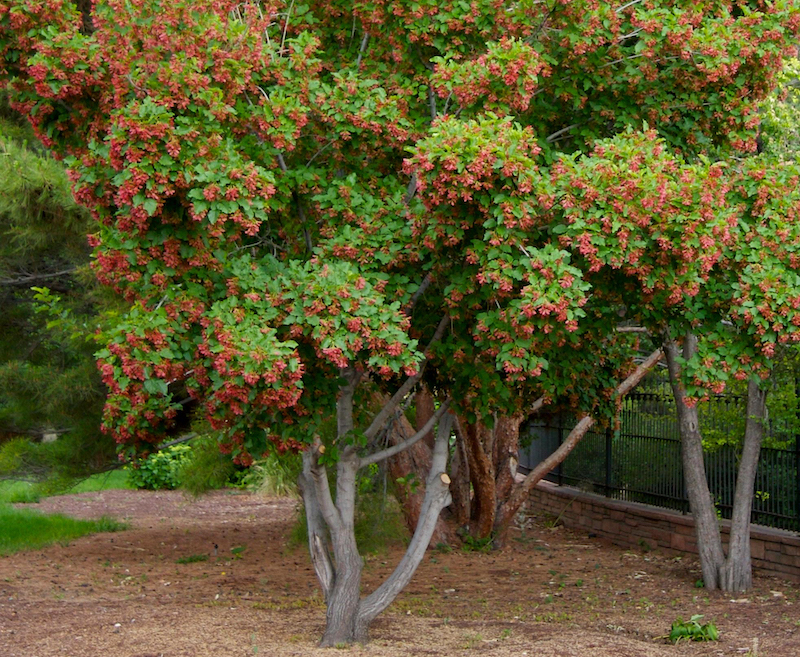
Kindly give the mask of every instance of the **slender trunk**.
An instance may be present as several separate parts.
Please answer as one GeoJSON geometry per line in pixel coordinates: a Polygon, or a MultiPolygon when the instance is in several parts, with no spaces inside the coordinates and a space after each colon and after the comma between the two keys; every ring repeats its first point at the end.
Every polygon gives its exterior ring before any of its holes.
{"type": "Polygon", "coordinates": [[[314,569],[321,586],[324,598],[327,604],[334,579],[334,569],[328,546],[329,534],[322,513],[320,503],[317,497],[312,471],[314,467],[315,451],[309,450],[303,454],[303,469],[298,482],[304,505],[308,535],[309,551],[314,569]]]}
{"type": "MultiPolygon", "coordinates": [[[[433,396],[426,386],[422,384],[415,397],[416,416],[415,421],[415,429],[418,431],[422,429],[435,412],[435,406],[433,396]]],[[[435,436],[432,430],[424,436],[422,440],[429,450],[433,450],[435,441],[435,436]]]]}
{"type": "MultiPolygon", "coordinates": [[[[704,586],[710,590],[716,590],[720,585],[719,571],[724,562],[724,557],[718,520],[713,501],[709,490],[704,466],[703,451],[697,408],[686,404],[679,363],[680,349],[674,341],[667,341],[664,346],[676,405],[682,448],[682,455],[685,485],[695,523],[698,551],[700,558],[704,586]]],[[[683,358],[687,360],[696,352],[696,338],[690,333],[684,339],[683,358]]]]}
{"type": "MultiPolygon", "coordinates": [[[[396,486],[396,495],[409,531],[413,533],[418,525],[422,511],[426,489],[422,476],[431,470],[432,462],[432,451],[424,437],[412,446],[387,460],[388,475],[396,482],[400,479],[411,482],[405,485],[396,486]]],[[[401,414],[389,427],[387,435],[389,445],[395,445],[402,442],[415,433],[406,417],[401,414]]],[[[444,544],[452,544],[457,537],[442,517],[438,517],[431,541],[431,545],[444,544]]],[[[421,430],[433,415],[433,411],[421,424],[417,417],[417,430],[421,430]]]]}
{"type": "Polygon", "coordinates": [[[727,559],[720,570],[720,588],[725,591],[745,591],[752,588],[752,569],[750,549],[750,522],[755,481],[760,450],[763,438],[766,403],[766,392],[760,389],[757,379],[753,376],[748,384],[747,413],[743,448],[737,478],[727,559]]]}
{"type": "Polygon", "coordinates": [[[457,430],[460,434],[465,446],[473,492],[470,515],[469,532],[472,537],[479,539],[484,539],[490,537],[493,530],[497,503],[494,466],[491,457],[492,430],[480,422],[470,424],[460,418],[457,423],[457,430]]]}
{"type": "Polygon", "coordinates": [[[493,458],[495,474],[495,493],[498,501],[506,500],[514,487],[517,470],[519,450],[519,433],[520,427],[525,418],[521,413],[516,415],[498,417],[495,426],[495,437],[493,453],[493,458]]]}
{"type": "Polygon", "coordinates": [[[451,481],[445,472],[449,448],[449,438],[454,418],[449,412],[440,419],[436,435],[431,468],[426,484],[426,492],[418,526],[401,561],[387,580],[362,602],[357,622],[358,627],[367,628],[374,618],[389,606],[411,579],[424,556],[435,528],[437,519],[443,508],[450,504],[449,485],[451,481]]]}
{"type": "MultiPolygon", "coordinates": [[[[538,465],[530,472],[522,483],[515,486],[506,500],[498,509],[495,520],[493,545],[497,548],[504,546],[513,519],[528,499],[535,486],[550,472],[561,463],[578,444],[596,421],[590,416],[585,416],[577,424],[556,451],[538,465]]],[[[623,381],[616,387],[615,394],[619,397],[624,397],[653,369],[663,356],[662,349],[657,349],[623,381]]]]}

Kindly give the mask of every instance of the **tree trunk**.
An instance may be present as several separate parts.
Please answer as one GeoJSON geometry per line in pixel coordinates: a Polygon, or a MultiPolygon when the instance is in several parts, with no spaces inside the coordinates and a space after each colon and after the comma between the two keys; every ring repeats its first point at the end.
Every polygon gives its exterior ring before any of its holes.
{"type": "Polygon", "coordinates": [[[760,389],[757,379],[753,376],[748,384],[747,412],[744,441],[738,473],[731,525],[730,538],[727,558],[720,570],[720,588],[725,591],[736,592],[749,590],[752,586],[752,569],[750,549],[750,522],[755,481],[760,450],[763,439],[766,404],[766,392],[760,389]]]}
{"type": "Polygon", "coordinates": [[[470,512],[469,532],[472,537],[479,539],[484,539],[491,536],[493,529],[497,503],[494,466],[491,458],[493,431],[481,422],[470,424],[460,417],[456,424],[456,430],[461,436],[466,452],[473,493],[470,512]]]}
{"type": "Polygon", "coordinates": [[[519,450],[519,432],[521,424],[526,419],[522,413],[511,416],[502,416],[497,418],[495,426],[495,437],[493,449],[493,459],[495,475],[495,493],[497,500],[502,501],[507,499],[514,487],[517,470],[519,450]]]}
{"type": "Polygon", "coordinates": [[[451,487],[452,503],[450,508],[456,524],[459,529],[468,528],[470,517],[470,491],[471,487],[469,466],[463,437],[457,429],[455,449],[451,463],[451,476],[452,480],[451,487]]]}
{"type": "Polygon", "coordinates": [[[450,503],[449,478],[445,472],[453,416],[447,412],[449,400],[443,403],[421,431],[414,433],[406,442],[360,458],[353,445],[348,445],[348,436],[353,428],[353,395],[361,375],[348,367],[340,372],[345,382],[340,388],[337,404],[337,442],[341,450],[337,465],[336,498],[334,502],[323,460],[325,449],[318,437],[305,455],[300,483],[306,510],[311,558],[326,601],[326,625],[320,646],[329,647],[367,641],[370,622],[391,603],[410,580],[422,559],[434,533],[441,510],[450,503]],[[361,599],[361,578],[363,563],[356,544],[354,529],[356,485],[358,469],[392,456],[400,450],[413,446],[438,419],[438,426],[425,495],[421,506],[418,525],[404,556],[391,576],[367,598],[361,599]],[[328,539],[333,553],[333,561],[329,554],[328,539]]]}
{"type": "MultiPolygon", "coordinates": [[[[415,398],[416,417],[415,418],[415,429],[418,431],[423,428],[428,420],[433,416],[435,409],[434,397],[425,385],[421,384],[420,388],[417,392],[415,398]]],[[[427,446],[428,450],[433,450],[435,439],[434,431],[430,431],[422,438],[422,442],[427,446]]]]}
{"type": "MultiPolygon", "coordinates": [[[[720,585],[719,571],[724,562],[724,557],[718,520],[713,501],[708,486],[704,465],[702,439],[700,433],[697,407],[686,405],[679,361],[680,351],[678,345],[673,341],[668,341],[664,346],[676,405],[682,448],[682,455],[685,485],[695,523],[697,543],[704,585],[708,590],[716,590],[720,585]]],[[[687,360],[696,352],[696,338],[690,333],[684,339],[683,358],[687,360]]]]}

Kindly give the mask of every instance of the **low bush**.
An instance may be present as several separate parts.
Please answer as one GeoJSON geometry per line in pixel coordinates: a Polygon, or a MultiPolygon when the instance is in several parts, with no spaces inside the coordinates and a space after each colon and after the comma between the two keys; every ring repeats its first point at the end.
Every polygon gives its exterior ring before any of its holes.
{"type": "Polygon", "coordinates": [[[165,489],[170,490],[177,488],[181,483],[179,474],[182,466],[190,457],[192,449],[188,444],[179,444],[164,449],[152,454],[146,458],[138,461],[129,467],[129,481],[135,488],[153,490],[165,489]]]}

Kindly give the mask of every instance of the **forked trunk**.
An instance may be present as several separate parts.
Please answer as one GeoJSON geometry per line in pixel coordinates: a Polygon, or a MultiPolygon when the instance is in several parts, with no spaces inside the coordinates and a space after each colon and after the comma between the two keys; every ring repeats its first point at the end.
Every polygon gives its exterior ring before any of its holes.
{"type": "MultiPolygon", "coordinates": [[[[680,428],[686,489],[695,523],[698,549],[704,586],[710,590],[720,589],[727,592],[741,592],[752,588],[752,569],[750,547],[750,520],[756,472],[762,439],[766,396],[754,377],[748,383],[748,396],[744,443],[737,479],[727,558],[724,553],[715,506],[708,487],[704,466],[702,441],[696,407],[687,405],[680,377],[679,348],[673,341],[665,345],[680,428]]],[[[690,333],[684,340],[683,357],[689,359],[696,349],[696,339],[690,333]]]]}
{"type": "Polygon", "coordinates": [[[352,415],[353,393],[360,377],[355,371],[346,369],[341,372],[346,384],[341,387],[337,405],[340,454],[337,464],[336,497],[334,502],[323,460],[325,449],[318,439],[304,456],[301,488],[306,509],[311,558],[326,601],[326,627],[320,646],[329,647],[367,641],[370,624],[395,598],[410,580],[423,557],[433,535],[440,512],[450,501],[449,478],[445,473],[453,417],[446,412],[449,402],[443,403],[426,425],[426,429],[409,438],[410,443],[393,446],[378,453],[360,458],[352,445],[347,445],[347,435],[353,429],[352,415]],[[420,438],[438,421],[438,427],[418,525],[404,556],[391,576],[368,597],[361,599],[361,576],[363,563],[357,547],[354,531],[356,480],[360,468],[390,457],[420,438]],[[334,556],[331,560],[329,544],[334,556]]]}
{"type": "Polygon", "coordinates": [[[358,624],[360,601],[361,577],[363,562],[357,547],[354,531],[356,478],[358,467],[358,459],[353,450],[341,456],[337,468],[337,491],[336,508],[339,518],[330,528],[331,541],[335,563],[335,572],[331,589],[327,598],[326,627],[321,643],[323,647],[367,641],[366,628],[358,624]]]}

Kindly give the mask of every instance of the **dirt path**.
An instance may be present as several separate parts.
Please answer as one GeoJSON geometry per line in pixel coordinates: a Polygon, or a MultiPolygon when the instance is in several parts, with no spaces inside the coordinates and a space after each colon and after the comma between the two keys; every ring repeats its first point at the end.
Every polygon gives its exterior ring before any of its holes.
{"type": "MultiPolygon", "coordinates": [[[[758,578],[755,592],[738,600],[693,587],[698,576],[696,562],[650,553],[623,551],[582,535],[534,522],[516,532],[511,547],[499,554],[430,552],[407,590],[373,627],[371,644],[329,652],[315,647],[323,628],[324,610],[305,550],[287,548],[287,538],[295,516],[294,501],[218,492],[195,501],[173,492],[107,491],[47,499],[35,507],[82,517],[109,515],[128,520],[133,528],[122,533],[95,535],[37,552],[0,558],[0,655],[7,657],[157,657],[307,656],[341,654],[375,657],[490,654],[494,657],[654,657],[682,655],[754,655],[754,640],[760,657],[800,657],[800,591],[783,580],[758,578]],[[722,639],[715,643],[670,645],[654,637],[666,634],[674,618],[701,614],[718,625],[722,639]]],[[[367,557],[364,586],[369,589],[388,574],[400,552],[367,557]]]]}

